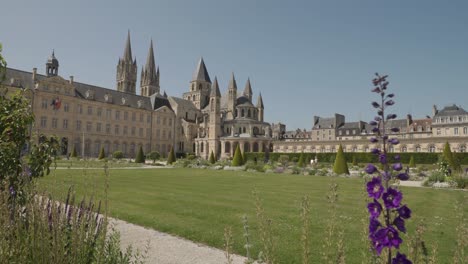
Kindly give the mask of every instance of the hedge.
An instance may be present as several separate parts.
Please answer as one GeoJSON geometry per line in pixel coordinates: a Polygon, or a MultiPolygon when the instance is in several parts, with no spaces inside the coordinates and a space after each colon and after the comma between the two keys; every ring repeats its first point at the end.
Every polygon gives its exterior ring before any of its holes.
{"type": "MultiPolygon", "coordinates": [[[[401,162],[404,164],[408,164],[412,156],[414,156],[414,160],[416,164],[433,164],[437,163],[439,157],[443,153],[414,153],[406,152],[404,153],[389,153],[390,162],[394,162],[393,157],[398,154],[401,158],[401,162]]],[[[347,161],[355,159],[359,163],[377,163],[377,158],[374,154],[365,152],[345,152],[344,154],[347,161]]],[[[311,159],[315,159],[316,156],[319,162],[330,162],[330,160],[334,159],[337,153],[304,153],[305,157],[306,157],[305,161],[308,163],[311,159]]],[[[300,157],[301,153],[284,153],[274,152],[269,154],[269,159],[275,163],[281,155],[285,155],[289,156],[289,160],[293,160],[295,158],[298,160],[300,157]]],[[[246,160],[254,160],[255,157],[258,160],[265,160],[265,153],[261,152],[245,152],[244,156],[246,160]]],[[[453,153],[454,157],[463,165],[468,165],[468,153],[453,153]]]]}

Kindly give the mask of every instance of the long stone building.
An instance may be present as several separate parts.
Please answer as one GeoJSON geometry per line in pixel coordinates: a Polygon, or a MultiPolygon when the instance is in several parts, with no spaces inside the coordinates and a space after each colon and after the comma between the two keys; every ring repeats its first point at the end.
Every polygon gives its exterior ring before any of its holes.
{"type": "Polygon", "coordinates": [[[233,73],[229,83],[226,95],[221,95],[217,78],[212,82],[203,59],[199,61],[189,85],[189,89],[182,97],[168,96],[165,92],[161,95],[159,67],[156,66],[152,40],[150,45],[146,62],[141,71],[140,82],[140,95],[136,95],[137,73],[137,61],[132,55],[130,33],[128,33],[123,55],[118,62],[116,72],[116,90],[79,82],[71,76],[67,79],[59,75],[59,62],[53,51],[45,65],[45,74],[40,74],[35,67],[31,72],[15,69],[7,68],[5,81],[1,84],[11,92],[17,89],[28,89],[33,112],[36,118],[31,132],[58,136],[62,146],[62,154],[67,155],[74,147],[81,156],[96,157],[103,146],[106,155],[118,150],[122,151],[126,157],[133,158],[141,145],[145,152],[157,151],[165,155],[174,147],[175,151],[180,154],[192,153],[207,159],[212,151],[218,158],[227,158],[232,156],[237,144],[245,151],[267,151],[272,149],[272,131],[269,123],[264,122],[264,105],[261,95],[257,95],[257,105],[252,105],[253,95],[249,79],[242,94],[238,93],[236,81],[233,73]]]}

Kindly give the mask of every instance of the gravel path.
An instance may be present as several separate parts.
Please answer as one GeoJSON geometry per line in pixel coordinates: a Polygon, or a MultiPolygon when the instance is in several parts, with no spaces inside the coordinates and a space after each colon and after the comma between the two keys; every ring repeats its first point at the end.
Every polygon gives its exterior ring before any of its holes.
{"type": "Polygon", "coordinates": [[[400,186],[417,187],[422,187],[422,183],[424,182],[420,181],[400,181],[399,184],[400,186]]]}
{"type": "MultiPolygon", "coordinates": [[[[227,263],[224,251],[200,244],[181,238],[151,229],[146,228],[116,219],[111,219],[111,222],[114,226],[116,230],[120,232],[121,238],[121,246],[123,251],[130,243],[134,249],[138,249],[142,252],[144,252],[149,240],[149,249],[146,258],[146,263],[169,264],[222,264],[227,263]]],[[[245,257],[233,255],[233,264],[244,264],[245,257]]]]}

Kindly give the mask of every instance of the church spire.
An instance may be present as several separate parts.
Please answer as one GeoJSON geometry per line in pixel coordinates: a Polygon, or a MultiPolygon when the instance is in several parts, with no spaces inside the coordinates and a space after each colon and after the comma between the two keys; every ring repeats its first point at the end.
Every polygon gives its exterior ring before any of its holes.
{"type": "Polygon", "coordinates": [[[159,79],[158,75],[159,71],[159,67],[157,73],[156,68],[153,47],[153,41],[151,40],[147,58],[146,65],[142,68],[141,79],[141,95],[145,96],[149,96],[155,93],[159,92],[159,79]]]}
{"type": "Polygon", "coordinates": [[[123,59],[124,60],[128,62],[132,62],[133,61],[132,56],[131,47],[130,36],[130,32],[128,29],[127,41],[126,39],[126,44],[124,52],[123,59]]]}
{"type": "Polygon", "coordinates": [[[251,100],[252,100],[252,90],[251,85],[249,77],[246,83],[246,85],[244,89],[243,94],[245,96],[251,100]]]}
{"type": "Polygon", "coordinates": [[[117,90],[123,92],[128,93],[135,94],[135,90],[137,75],[137,70],[136,59],[132,60],[131,46],[130,39],[130,30],[128,32],[123,58],[119,59],[117,67],[116,82],[117,80],[117,90]]]}
{"type": "Polygon", "coordinates": [[[256,107],[262,109],[264,109],[264,106],[261,93],[260,93],[257,100],[257,104],[256,107]]]}
{"type": "Polygon", "coordinates": [[[220,92],[218,83],[217,78],[216,76],[213,83],[213,84],[211,88],[211,92],[210,97],[221,97],[221,93],[220,92]]]}
{"type": "Polygon", "coordinates": [[[204,81],[210,83],[211,83],[211,81],[207,70],[204,62],[203,57],[201,57],[197,65],[197,67],[192,77],[192,81],[204,81]]]}
{"type": "Polygon", "coordinates": [[[237,90],[237,86],[234,74],[234,72],[232,72],[230,82],[229,80],[229,84],[228,89],[237,90]]]}

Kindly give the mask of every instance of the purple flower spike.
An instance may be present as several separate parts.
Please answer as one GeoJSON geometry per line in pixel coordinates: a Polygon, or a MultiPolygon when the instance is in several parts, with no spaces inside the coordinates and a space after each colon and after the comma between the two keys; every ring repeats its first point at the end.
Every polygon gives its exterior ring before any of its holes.
{"type": "Polygon", "coordinates": [[[369,197],[373,197],[375,199],[379,199],[381,196],[384,190],[384,188],[382,185],[382,183],[379,177],[374,177],[372,180],[367,183],[367,189],[368,195],[369,197]]]}
{"type": "Polygon", "coordinates": [[[382,120],[380,116],[376,116],[375,118],[374,116],[374,120],[378,122],[382,120]]]}
{"type": "Polygon", "coordinates": [[[369,223],[369,233],[372,234],[376,232],[378,228],[379,226],[380,228],[381,224],[377,219],[378,218],[371,217],[369,223]]]}
{"type": "Polygon", "coordinates": [[[399,144],[399,140],[395,138],[391,138],[393,139],[389,139],[388,142],[393,145],[395,145],[399,144]]]}
{"type": "Polygon", "coordinates": [[[378,127],[374,127],[372,130],[373,133],[375,133],[379,132],[379,128],[378,127]]]}
{"type": "Polygon", "coordinates": [[[400,254],[398,251],[396,257],[395,256],[392,260],[392,264],[411,264],[413,263],[409,260],[407,258],[405,254],[400,254]]]}
{"type": "Polygon", "coordinates": [[[393,93],[386,95],[390,98],[393,98],[394,96],[394,94],[393,93]]]}
{"type": "Polygon", "coordinates": [[[400,129],[395,127],[396,128],[391,128],[391,131],[397,133],[401,130],[400,129]]]}
{"type": "Polygon", "coordinates": [[[387,120],[395,119],[397,116],[396,114],[388,114],[387,116],[387,120]]]}
{"type": "Polygon", "coordinates": [[[385,102],[385,105],[390,106],[394,105],[395,102],[392,100],[388,100],[390,101],[385,102]]]}
{"type": "Polygon", "coordinates": [[[365,170],[367,172],[365,173],[372,174],[378,171],[376,167],[372,164],[368,164],[365,170]]]}
{"type": "Polygon", "coordinates": [[[377,124],[377,122],[375,121],[371,121],[368,123],[372,126],[376,126],[377,124]]]}
{"type": "Polygon", "coordinates": [[[382,212],[382,207],[378,201],[374,199],[374,202],[372,202],[368,203],[368,211],[370,215],[371,218],[377,218],[379,217],[381,212],[382,212]]]}
{"type": "Polygon", "coordinates": [[[402,243],[402,239],[399,236],[397,231],[392,227],[387,227],[389,228],[383,228],[379,230],[373,235],[371,239],[372,239],[378,254],[379,255],[384,247],[394,247],[398,249],[400,244],[402,243]]]}
{"type": "Polygon", "coordinates": [[[411,213],[412,211],[405,205],[401,206],[401,207],[397,209],[397,211],[399,215],[399,217],[403,218],[404,219],[409,219],[411,217],[411,213]]]}
{"type": "Polygon", "coordinates": [[[403,197],[402,193],[395,189],[391,187],[389,187],[382,197],[384,201],[384,204],[386,208],[398,208],[403,197]]]}
{"type": "Polygon", "coordinates": [[[395,165],[394,163],[392,167],[393,169],[393,170],[397,171],[401,171],[402,169],[403,168],[401,163],[395,163],[395,165]]]}
{"type": "Polygon", "coordinates": [[[379,162],[382,164],[387,164],[387,158],[385,154],[383,153],[379,155],[379,162]]]}
{"type": "Polygon", "coordinates": [[[376,102],[372,102],[372,106],[375,108],[379,108],[381,106],[376,102]]]}
{"type": "Polygon", "coordinates": [[[381,92],[380,88],[376,87],[378,88],[374,88],[373,90],[370,91],[377,93],[380,93],[381,92]]]}
{"type": "Polygon", "coordinates": [[[378,139],[374,137],[373,136],[370,140],[371,143],[377,143],[378,141],[378,139]]]}
{"type": "Polygon", "coordinates": [[[397,227],[396,228],[400,231],[404,233],[406,233],[406,229],[404,220],[400,217],[396,217],[393,222],[393,225],[397,227]]]}
{"type": "Polygon", "coordinates": [[[398,179],[402,181],[405,181],[409,179],[409,175],[406,173],[399,173],[397,176],[398,179]]]}

